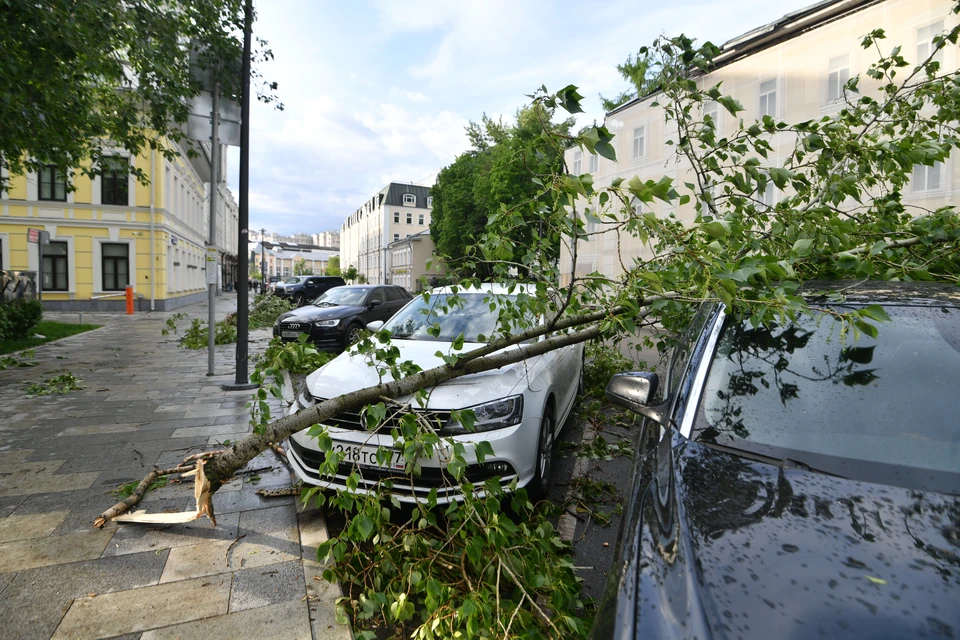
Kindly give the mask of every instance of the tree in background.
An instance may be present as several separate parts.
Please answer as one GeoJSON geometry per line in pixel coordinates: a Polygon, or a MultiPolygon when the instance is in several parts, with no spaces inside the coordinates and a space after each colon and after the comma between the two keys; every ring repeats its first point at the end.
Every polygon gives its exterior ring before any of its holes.
{"type": "Polygon", "coordinates": [[[641,49],[635,56],[629,55],[623,64],[617,65],[617,69],[623,79],[631,83],[634,88],[625,90],[613,98],[607,98],[602,95],[599,96],[604,110],[608,112],[636,98],[654,94],[658,89],[658,83],[660,64],[649,50],[641,49]]]}
{"type": "Polygon", "coordinates": [[[307,267],[304,257],[298,256],[294,262],[294,266],[293,275],[299,276],[306,275],[314,275],[312,267],[307,267]]]}
{"type": "MultiPolygon", "coordinates": [[[[219,78],[225,97],[236,98],[240,93],[240,79],[236,69],[242,56],[243,0],[138,0],[46,0],[42,2],[0,1],[0,49],[4,52],[0,70],[0,86],[8,88],[0,104],[0,157],[11,175],[21,175],[51,162],[64,172],[73,167],[89,174],[96,171],[103,157],[103,140],[136,156],[147,149],[155,149],[171,158],[177,154],[175,143],[184,140],[190,99],[198,94],[201,86],[191,73],[191,42],[199,67],[219,78]]],[[[261,83],[258,98],[273,103],[275,84],[261,83]]],[[[262,49],[253,55],[255,64],[272,58],[272,52],[262,49]]],[[[147,181],[142,169],[123,166],[142,181],[147,181]]]]}
{"type": "Polygon", "coordinates": [[[325,269],[325,275],[332,276],[341,276],[340,264],[340,260],[339,256],[332,256],[327,260],[327,265],[325,269]]]}
{"type": "MultiPolygon", "coordinates": [[[[468,254],[469,250],[484,233],[489,219],[504,207],[511,208],[541,198],[542,180],[558,170],[562,163],[563,148],[555,144],[555,140],[541,135],[545,130],[567,138],[574,123],[573,118],[553,123],[554,108],[537,105],[520,110],[514,123],[507,125],[484,116],[480,124],[472,122],[466,129],[473,148],[439,173],[436,185],[432,188],[433,204],[430,232],[438,252],[452,270],[463,270],[458,260],[468,254]]],[[[508,237],[523,245],[538,242],[542,229],[531,214],[516,218],[508,237]]],[[[555,247],[554,257],[559,256],[559,236],[545,239],[546,246],[555,247]]],[[[491,272],[482,263],[473,274],[483,277],[491,272]]]]}
{"type": "Polygon", "coordinates": [[[342,274],[343,279],[351,282],[357,280],[359,274],[356,268],[351,264],[342,274]]]}

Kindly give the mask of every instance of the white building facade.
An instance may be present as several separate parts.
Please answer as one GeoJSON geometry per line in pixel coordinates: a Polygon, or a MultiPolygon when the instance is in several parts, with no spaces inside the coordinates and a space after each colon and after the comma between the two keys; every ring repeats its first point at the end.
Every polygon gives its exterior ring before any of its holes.
{"type": "Polygon", "coordinates": [[[371,284],[391,284],[390,252],[386,249],[390,243],[429,229],[432,200],[427,186],[403,183],[390,183],[361,206],[342,224],[340,232],[340,269],[346,271],[351,265],[371,284]]]}
{"type": "MultiPolygon", "coordinates": [[[[879,27],[886,32],[885,50],[901,44],[903,56],[913,65],[930,54],[932,37],[958,24],[948,0],[840,0],[819,3],[724,43],[714,70],[695,79],[703,89],[722,82],[721,92],[739,101],[746,110],[734,117],[714,102],[703,109],[715,120],[718,138],[732,135],[740,118],[749,123],[766,115],[789,123],[815,120],[838,113],[844,105],[843,86],[846,80],[859,74],[861,93],[875,93],[877,84],[864,74],[878,55],[859,46],[863,35],[879,27]]],[[[565,158],[572,174],[592,173],[595,188],[608,187],[614,179],[658,180],[667,175],[682,194],[684,183],[696,181],[687,161],[678,157],[669,141],[678,139],[674,123],[665,123],[662,109],[655,105],[657,95],[634,100],[606,114],[605,125],[615,136],[616,163],[572,148],[565,158]]],[[[631,257],[647,257],[650,251],[634,237],[604,230],[604,223],[587,219],[587,232],[598,232],[579,245],[576,270],[578,277],[596,271],[611,277],[618,276],[631,257]]],[[[950,159],[933,167],[918,166],[904,194],[904,203],[931,209],[960,201],[960,167],[950,159]]],[[[659,201],[637,206],[663,217],[673,214],[688,225],[695,219],[695,206],[693,198],[688,204],[677,207],[659,201]]],[[[780,166],[796,144],[792,133],[776,133],[769,139],[774,150],[764,162],[772,168],[780,166]]],[[[938,54],[942,73],[958,68],[958,48],[949,44],[938,54]]],[[[756,198],[770,208],[785,195],[772,185],[756,198]]],[[[570,279],[573,259],[567,250],[560,256],[565,285],[570,279]]]]}

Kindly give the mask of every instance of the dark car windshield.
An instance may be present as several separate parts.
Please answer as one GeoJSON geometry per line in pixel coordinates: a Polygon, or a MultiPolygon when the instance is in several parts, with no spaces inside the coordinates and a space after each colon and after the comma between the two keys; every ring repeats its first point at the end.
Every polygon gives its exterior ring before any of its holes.
{"type": "Polygon", "coordinates": [[[728,323],[721,333],[702,397],[694,437],[699,441],[793,459],[822,470],[819,461],[853,461],[870,465],[906,467],[935,473],[960,471],[960,421],[957,417],[960,391],[960,309],[952,306],[884,306],[892,322],[879,324],[877,340],[861,335],[856,341],[834,316],[806,317],[791,325],[752,328],[749,323],[728,323]]]}
{"type": "Polygon", "coordinates": [[[291,277],[286,279],[282,282],[285,284],[298,284],[301,280],[301,278],[297,277],[291,277]]]}
{"type": "Polygon", "coordinates": [[[314,300],[313,304],[317,306],[361,306],[364,299],[367,293],[371,289],[356,287],[336,287],[328,290],[323,294],[314,300]]]}
{"type": "MultiPolygon", "coordinates": [[[[494,301],[494,296],[486,293],[462,293],[456,296],[457,302],[453,301],[454,296],[447,294],[432,294],[427,302],[420,296],[406,306],[384,325],[383,329],[389,330],[394,338],[414,340],[453,342],[462,332],[465,342],[487,342],[498,328],[497,323],[501,310],[494,301]],[[439,335],[430,335],[427,330],[438,323],[440,330],[439,335]],[[493,310],[489,307],[495,305],[493,310]]],[[[499,296],[498,300],[516,302],[517,296],[499,296]]]]}

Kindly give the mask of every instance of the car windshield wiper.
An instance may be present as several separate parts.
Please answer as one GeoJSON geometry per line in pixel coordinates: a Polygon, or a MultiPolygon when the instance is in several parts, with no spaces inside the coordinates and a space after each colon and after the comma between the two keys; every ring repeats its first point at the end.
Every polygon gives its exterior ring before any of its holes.
{"type": "Polygon", "coordinates": [[[316,302],[314,306],[323,307],[329,307],[338,306],[337,303],[333,303],[325,301],[317,303],[316,302]]]}
{"type": "Polygon", "coordinates": [[[840,478],[846,477],[833,472],[811,466],[805,462],[792,458],[771,456],[733,447],[713,443],[703,442],[699,442],[704,446],[737,456],[764,463],[776,465],[782,468],[794,468],[809,472],[813,472],[840,478]]]}

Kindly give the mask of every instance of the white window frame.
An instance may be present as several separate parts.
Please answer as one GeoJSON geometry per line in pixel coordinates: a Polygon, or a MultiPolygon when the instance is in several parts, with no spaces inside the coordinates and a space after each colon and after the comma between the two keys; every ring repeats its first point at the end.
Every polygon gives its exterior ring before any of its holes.
{"type": "Polygon", "coordinates": [[[937,161],[933,166],[919,165],[915,165],[911,182],[912,189],[913,193],[927,193],[940,191],[946,188],[943,169],[944,163],[937,161]],[[931,176],[936,176],[936,185],[931,187],[931,176]]]}
{"type": "Polygon", "coordinates": [[[777,78],[769,78],[760,82],[758,86],[758,120],[765,115],[769,115],[774,118],[778,117],[779,110],[779,83],[777,78]],[[774,87],[771,89],[764,90],[764,85],[769,85],[771,82],[774,87]],[[773,104],[771,109],[771,95],[773,104]]]}
{"type": "Polygon", "coordinates": [[[702,108],[702,119],[706,122],[706,116],[710,116],[713,122],[715,132],[720,132],[720,119],[721,115],[720,106],[717,101],[710,100],[704,102],[702,108]]]}
{"type": "Polygon", "coordinates": [[[828,63],[827,86],[826,99],[827,103],[834,103],[842,100],[844,96],[844,88],[850,77],[850,58],[849,54],[844,54],[830,59],[828,63]]]}
{"type": "Polygon", "coordinates": [[[399,211],[395,211],[394,214],[394,223],[400,223],[400,213],[399,211]]]}
{"type": "Polygon", "coordinates": [[[589,159],[589,171],[592,175],[599,172],[599,154],[590,154],[589,159]]]}
{"type": "Polygon", "coordinates": [[[638,216],[642,215],[644,206],[642,202],[638,198],[634,197],[631,201],[631,206],[635,215],[638,216]]]}
{"type": "Polygon", "coordinates": [[[406,224],[411,225],[412,225],[413,216],[412,212],[406,212],[406,224]]]}
{"type": "MultiPolygon", "coordinates": [[[[917,29],[917,63],[918,65],[928,57],[933,47],[933,38],[944,32],[944,20],[938,21],[917,29]]],[[[942,47],[934,57],[935,61],[939,62],[942,68],[943,62],[943,54],[946,47],[942,47]]]]}
{"type": "Polygon", "coordinates": [[[433,203],[433,198],[432,196],[428,196],[426,202],[426,204],[428,208],[432,207],[433,203]]]}
{"type": "Polygon", "coordinates": [[[582,173],[582,152],[579,150],[575,150],[573,154],[573,162],[572,173],[578,176],[582,173]]]}
{"type": "Polygon", "coordinates": [[[419,213],[418,216],[418,225],[423,226],[425,222],[425,216],[423,213],[419,213]]]}
{"type": "Polygon", "coordinates": [[[393,236],[393,241],[395,242],[399,240],[400,238],[400,234],[398,233],[394,233],[393,236]]]}
{"type": "Polygon", "coordinates": [[[403,202],[404,206],[416,206],[416,194],[406,193],[403,196],[403,202]]]}
{"type": "Polygon", "coordinates": [[[645,125],[642,125],[633,129],[633,144],[632,151],[633,149],[632,159],[637,160],[646,157],[646,152],[645,135],[646,137],[645,125]]]}

